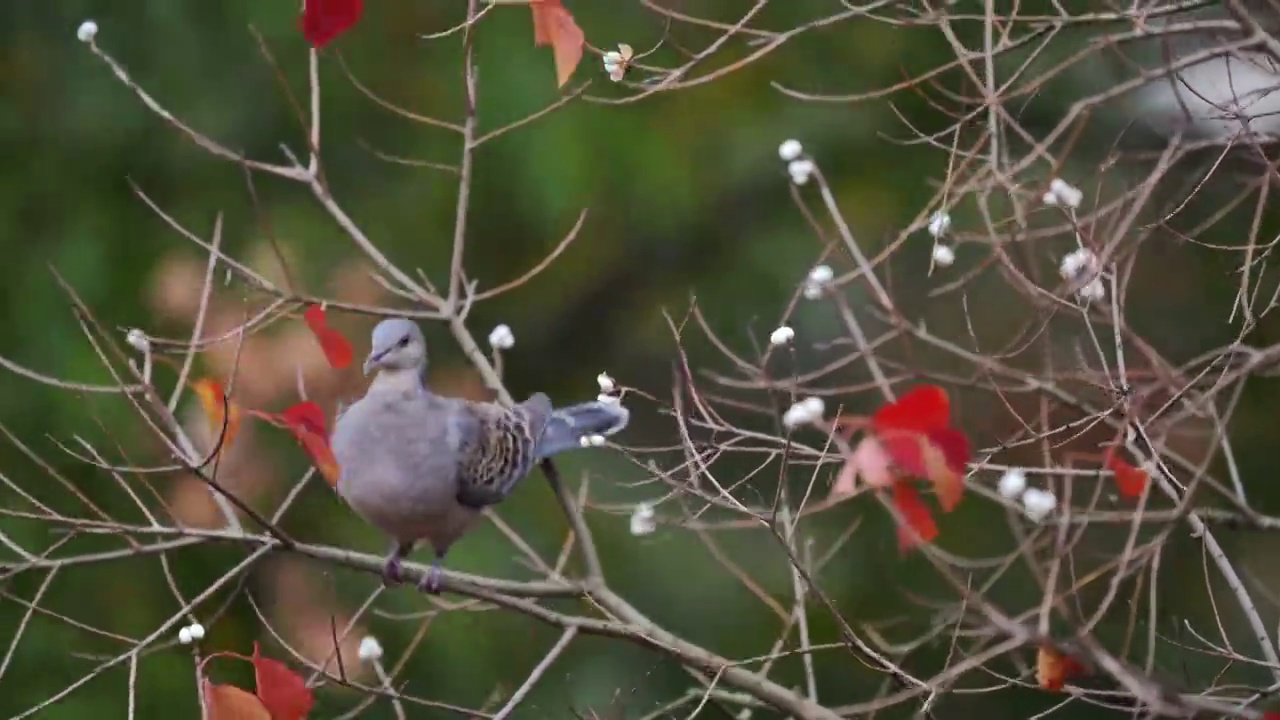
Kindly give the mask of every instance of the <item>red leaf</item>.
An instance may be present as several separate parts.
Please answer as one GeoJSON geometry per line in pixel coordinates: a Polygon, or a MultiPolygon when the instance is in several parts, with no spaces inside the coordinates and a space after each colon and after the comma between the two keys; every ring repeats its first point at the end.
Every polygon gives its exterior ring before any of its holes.
{"type": "Polygon", "coordinates": [[[321,48],[355,25],[359,20],[363,11],[363,0],[305,0],[303,13],[299,19],[299,25],[304,36],[314,48],[321,48]]]}
{"type": "Polygon", "coordinates": [[[897,533],[900,551],[905,551],[923,542],[931,542],[940,534],[930,512],[915,487],[909,482],[901,480],[894,484],[892,498],[893,505],[902,516],[903,524],[899,524],[897,533]]]}
{"type": "Polygon", "coordinates": [[[949,423],[949,399],[944,389],[931,385],[922,385],[911,390],[896,402],[880,408],[872,417],[872,427],[879,432],[889,430],[927,432],[946,428],[949,423]]]}
{"type": "Polygon", "coordinates": [[[559,87],[563,87],[568,81],[582,58],[585,41],[585,35],[567,9],[563,7],[561,0],[530,0],[534,26],[535,46],[552,45],[559,87]]]}
{"type": "Polygon", "coordinates": [[[1105,455],[1105,463],[1108,469],[1114,472],[1118,491],[1123,497],[1136,498],[1141,496],[1149,480],[1148,474],[1119,457],[1114,448],[1108,450],[1105,455]]]}
{"type": "Polygon", "coordinates": [[[962,432],[951,428],[945,428],[927,432],[927,436],[931,444],[941,452],[948,468],[958,474],[963,475],[971,458],[971,451],[968,439],[962,432]]]}
{"type": "Polygon", "coordinates": [[[1053,691],[1060,691],[1066,681],[1082,673],[1085,669],[1080,663],[1049,645],[1041,645],[1038,651],[1037,658],[1037,681],[1042,688],[1053,691]]]}
{"type": "Polygon", "coordinates": [[[327,433],[325,416],[319,405],[311,401],[305,401],[296,404],[286,409],[280,416],[290,429],[297,428],[316,434],[327,439],[327,433]]]}
{"type": "Polygon", "coordinates": [[[331,367],[338,369],[344,369],[350,365],[354,357],[354,351],[350,342],[338,331],[327,326],[327,318],[325,310],[320,305],[311,305],[303,313],[304,320],[317,339],[331,367]]]}
{"type": "Polygon", "coordinates": [[[329,444],[324,414],[315,402],[307,401],[293,405],[278,416],[283,423],[303,446],[317,468],[331,487],[336,487],[340,474],[340,468],[329,444]]]}
{"type": "Polygon", "coordinates": [[[223,684],[213,685],[206,678],[203,682],[203,694],[209,720],[275,720],[259,698],[235,686],[223,684]]]}
{"type": "Polygon", "coordinates": [[[306,686],[302,677],[292,671],[281,662],[262,656],[255,642],[253,659],[258,697],[269,712],[271,720],[303,720],[311,710],[314,700],[312,691],[306,686]]]}
{"type": "Polygon", "coordinates": [[[948,427],[950,416],[949,397],[941,387],[930,385],[922,385],[911,390],[895,402],[880,408],[871,418],[871,428],[898,470],[904,474],[928,479],[932,482],[943,510],[949,513],[960,501],[964,488],[963,479],[970,456],[969,442],[962,432],[948,427]]]}

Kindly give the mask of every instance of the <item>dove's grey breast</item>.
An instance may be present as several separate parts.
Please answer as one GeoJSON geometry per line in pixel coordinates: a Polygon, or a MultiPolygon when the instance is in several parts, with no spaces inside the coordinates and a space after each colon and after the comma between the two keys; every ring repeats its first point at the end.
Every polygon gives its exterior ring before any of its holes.
{"type": "Polygon", "coordinates": [[[467,529],[478,513],[457,503],[459,447],[475,429],[475,420],[456,400],[436,395],[420,387],[375,389],[345,411],[335,425],[331,446],[341,469],[337,490],[357,513],[404,544],[426,538],[441,553],[467,529]]]}

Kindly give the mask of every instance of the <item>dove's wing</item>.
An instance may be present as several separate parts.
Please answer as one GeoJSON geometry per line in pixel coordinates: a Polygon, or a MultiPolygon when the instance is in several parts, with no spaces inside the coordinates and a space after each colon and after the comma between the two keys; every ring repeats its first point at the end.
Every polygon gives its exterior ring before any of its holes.
{"type": "Polygon", "coordinates": [[[519,481],[529,474],[538,457],[538,445],[553,408],[546,394],[536,393],[523,403],[509,409],[498,404],[458,402],[449,421],[457,441],[457,499],[460,504],[476,509],[502,501],[519,481]]]}

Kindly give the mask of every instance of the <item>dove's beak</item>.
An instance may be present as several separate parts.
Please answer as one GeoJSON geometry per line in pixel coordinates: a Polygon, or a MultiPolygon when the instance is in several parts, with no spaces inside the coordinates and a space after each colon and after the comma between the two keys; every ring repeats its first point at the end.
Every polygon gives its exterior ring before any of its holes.
{"type": "Polygon", "coordinates": [[[378,368],[382,359],[386,353],[385,351],[381,352],[371,352],[363,364],[363,372],[366,377],[374,370],[378,368]]]}

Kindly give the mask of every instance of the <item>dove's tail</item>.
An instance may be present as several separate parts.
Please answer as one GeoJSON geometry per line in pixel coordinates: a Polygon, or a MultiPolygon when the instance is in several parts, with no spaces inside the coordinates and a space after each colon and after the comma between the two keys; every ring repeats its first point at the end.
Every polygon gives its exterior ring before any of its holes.
{"type": "Polygon", "coordinates": [[[629,411],[614,399],[609,402],[593,401],[555,409],[547,421],[539,445],[539,460],[566,451],[593,445],[592,436],[609,436],[625,428],[629,420],[629,411]]]}

